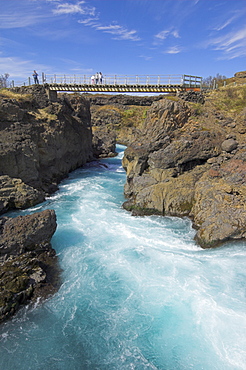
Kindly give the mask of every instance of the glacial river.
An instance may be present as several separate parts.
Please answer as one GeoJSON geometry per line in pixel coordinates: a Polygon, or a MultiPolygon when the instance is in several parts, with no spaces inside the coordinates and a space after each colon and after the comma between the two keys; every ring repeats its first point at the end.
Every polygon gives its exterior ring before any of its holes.
{"type": "Polygon", "coordinates": [[[36,307],[25,307],[10,321],[0,326],[0,370],[76,370],[151,369],[174,370],[188,369],[203,370],[227,370],[246,369],[246,242],[232,243],[216,249],[203,250],[192,241],[195,233],[189,220],[169,217],[150,216],[146,217],[134,217],[121,207],[124,200],[123,191],[126,176],[121,164],[124,147],[118,146],[118,157],[102,160],[107,167],[93,163],[75,171],[61,183],[59,191],[40,205],[18,214],[24,214],[49,208],[55,209],[59,225],[51,243],[57,251],[62,269],[63,284],[54,296],[36,307]]]}

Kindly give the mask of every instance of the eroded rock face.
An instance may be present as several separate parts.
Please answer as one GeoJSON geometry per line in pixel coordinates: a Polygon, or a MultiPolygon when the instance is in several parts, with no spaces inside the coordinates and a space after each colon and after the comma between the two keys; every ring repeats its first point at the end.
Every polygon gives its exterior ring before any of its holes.
{"type": "Polygon", "coordinates": [[[97,153],[101,145],[103,153],[110,153],[115,146],[116,141],[119,143],[127,145],[138,136],[138,132],[142,130],[141,124],[144,120],[147,111],[153,102],[161,99],[161,96],[142,97],[123,95],[117,95],[83,94],[90,101],[91,109],[91,119],[94,138],[93,141],[97,153]]]}
{"type": "Polygon", "coordinates": [[[238,72],[234,74],[235,77],[240,78],[246,78],[246,71],[240,71],[242,72],[238,72]]]}
{"type": "Polygon", "coordinates": [[[241,113],[235,118],[220,114],[215,110],[210,102],[204,104],[203,108],[180,101],[174,102],[165,99],[158,102],[154,102],[148,112],[144,125],[143,135],[126,149],[122,163],[127,173],[127,182],[125,186],[125,194],[128,199],[123,206],[134,214],[153,214],[183,216],[189,216],[198,230],[196,237],[197,242],[204,248],[216,246],[228,240],[246,238],[246,211],[245,207],[246,193],[246,159],[245,132],[243,128],[246,124],[245,116],[241,113]]]}
{"type": "Polygon", "coordinates": [[[38,297],[45,298],[56,291],[60,285],[59,274],[60,272],[55,253],[50,244],[50,240],[56,229],[56,218],[54,210],[45,210],[45,211],[30,215],[13,218],[4,217],[0,219],[0,322],[5,320],[14,315],[21,305],[29,302],[30,299],[35,299],[38,297]]]}
{"type": "Polygon", "coordinates": [[[12,178],[6,175],[2,175],[4,176],[0,176],[0,214],[4,213],[12,209],[24,209],[35,205],[45,200],[45,195],[43,191],[40,191],[26,184],[20,179],[12,178]]]}
{"type": "Polygon", "coordinates": [[[112,157],[116,156],[116,135],[108,130],[107,131],[104,127],[102,130],[98,129],[93,133],[93,137],[92,141],[93,147],[93,153],[96,158],[99,158],[112,157]]]}
{"type": "MultiPolygon", "coordinates": [[[[26,88],[26,94],[19,94],[17,88],[14,99],[0,95],[0,175],[7,175],[13,178],[19,178],[28,185],[40,190],[47,192],[53,192],[57,187],[57,183],[71,171],[83,165],[93,157],[92,144],[92,135],[90,121],[90,116],[89,103],[83,97],[72,95],[61,96],[56,104],[48,102],[46,92],[42,86],[38,87],[31,87],[35,90],[33,94],[29,94],[30,88],[26,88]]],[[[21,92],[25,91],[23,87],[21,92]]]]}
{"type": "MultiPolygon", "coordinates": [[[[196,238],[203,247],[212,246],[231,239],[241,239],[246,237],[246,209],[245,205],[246,193],[246,161],[240,158],[240,153],[238,156],[226,161],[219,166],[214,166],[204,173],[195,186],[194,205],[190,214],[193,215],[195,223],[199,228],[196,238]]],[[[246,154],[244,150],[244,155],[246,154]]]]}

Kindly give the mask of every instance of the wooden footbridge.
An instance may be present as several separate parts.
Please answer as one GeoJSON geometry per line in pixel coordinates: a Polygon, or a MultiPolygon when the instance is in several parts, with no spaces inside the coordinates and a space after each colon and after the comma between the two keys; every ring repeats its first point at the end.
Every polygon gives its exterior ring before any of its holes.
{"type": "Polygon", "coordinates": [[[190,90],[200,91],[202,86],[202,77],[187,75],[138,75],[132,76],[126,75],[107,75],[97,79],[96,76],[80,75],[81,76],[75,75],[71,76],[65,75],[57,75],[49,76],[42,74],[42,81],[47,90],[50,100],[55,101],[57,98],[57,92],[87,92],[96,93],[105,92],[109,93],[113,92],[120,93],[165,93],[190,90]]]}

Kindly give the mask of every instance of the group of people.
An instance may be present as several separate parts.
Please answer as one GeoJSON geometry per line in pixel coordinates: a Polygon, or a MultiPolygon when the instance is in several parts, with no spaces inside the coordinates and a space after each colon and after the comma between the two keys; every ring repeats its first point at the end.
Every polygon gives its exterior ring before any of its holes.
{"type": "Polygon", "coordinates": [[[96,72],[96,74],[91,76],[91,84],[102,84],[103,80],[103,76],[101,72],[96,72]]]}
{"type": "MultiPolygon", "coordinates": [[[[96,74],[91,76],[91,84],[102,84],[103,80],[103,76],[101,72],[96,72],[96,74]]],[[[38,73],[34,70],[33,74],[34,84],[39,84],[38,75],[38,73]]]]}

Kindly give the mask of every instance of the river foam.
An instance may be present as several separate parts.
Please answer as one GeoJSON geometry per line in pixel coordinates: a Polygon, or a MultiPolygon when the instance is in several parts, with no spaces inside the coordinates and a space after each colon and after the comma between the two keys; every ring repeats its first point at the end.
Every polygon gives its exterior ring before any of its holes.
{"type": "Polygon", "coordinates": [[[124,147],[119,147],[120,156],[101,161],[105,166],[95,163],[73,172],[61,185],[59,191],[40,205],[21,214],[45,208],[55,208],[59,226],[51,242],[58,254],[63,272],[63,283],[57,294],[42,304],[23,308],[15,318],[0,327],[0,368],[5,370],[20,369],[67,369],[161,369],[166,370],[177,369],[218,370],[245,369],[246,360],[245,265],[246,259],[245,242],[234,243],[215,249],[203,250],[195,244],[193,238],[195,233],[188,219],[155,216],[133,217],[120,206],[124,202],[123,191],[125,174],[120,161],[124,147]]]}

